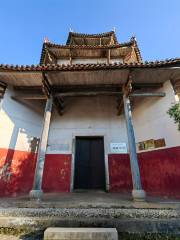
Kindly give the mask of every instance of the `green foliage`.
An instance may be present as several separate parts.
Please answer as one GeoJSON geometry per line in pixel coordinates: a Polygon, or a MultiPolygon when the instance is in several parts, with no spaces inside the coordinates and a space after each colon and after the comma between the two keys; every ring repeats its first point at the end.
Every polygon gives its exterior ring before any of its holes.
{"type": "Polygon", "coordinates": [[[177,103],[175,104],[169,109],[167,113],[168,113],[170,117],[174,119],[174,122],[178,124],[178,129],[180,132],[180,103],[177,103]]]}

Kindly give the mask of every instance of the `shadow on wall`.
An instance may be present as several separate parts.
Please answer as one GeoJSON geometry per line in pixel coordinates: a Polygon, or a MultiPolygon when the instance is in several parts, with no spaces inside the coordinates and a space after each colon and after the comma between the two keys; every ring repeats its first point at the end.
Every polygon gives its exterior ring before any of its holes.
{"type": "Polygon", "coordinates": [[[5,170],[4,171],[0,179],[0,196],[15,196],[18,194],[25,194],[29,192],[32,188],[33,181],[36,162],[37,155],[36,153],[19,151],[17,149],[16,151],[12,150],[1,149],[0,152],[0,159],[2,160],[6,154],[7,155],[10,151],[11,153],[12,151],[13,159],[8,159],[9,161],[5,164],[2,167],[2,161],[1,164],[0,168],[5,170]]]}
{"type": "MultiPolygon", "coordinates": [[[[9,122],[13,124],[13,130],[11,135],[10,140],[8,139],[9,144],[4,148],[0,148],[0,196],[7,196],[12,195],[14,196],[19,193],[23,194],[29,192],[32,188],[33,181],[36,161],[37,155],[37,151],[39,143],[39,138],[41,129],[42,117],[41,115],[16,102],[10,98],[5,98],[2,105],[2,109],[6,117],[8,117],[10,121],[9,122]],[[17,111],[14,110],[17,109],[17,111]]],[[[3,127],[8,130],[8,122],[4,124],[7,124],[3,127]]],[[[5,138],[4,143],[8,140],[5,138]]],[[[12,130],[12,124],[11,127],[12,130]]]]}
{"type": "Polygon", "coordinates": [[[34,175],[36,161],[37,155],[37,150],[39,142],[39,138],[33,138],[33,140],[30,136],[28,139],[29,143],[29,147],[28,151],[25,151],[15,150],[16,143],[18,138],[19,128],[15,127],[14,127],[9,146],[11,146],[11,148],[0,148],[0,196],[7,196],[11,195],[16,196],[16,194],[21,193],[21,194],[29,192],[32,188],[32,186],[34,175]]]}

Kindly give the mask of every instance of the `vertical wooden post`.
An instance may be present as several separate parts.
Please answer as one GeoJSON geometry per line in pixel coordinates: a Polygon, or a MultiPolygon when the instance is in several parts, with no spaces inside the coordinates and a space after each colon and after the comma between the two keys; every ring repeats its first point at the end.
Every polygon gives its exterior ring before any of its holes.
{"type": "Polygon", "coordinates": [[[45,157],[48,139],[49,130],[51,114],[52,111],[53,99],[51,95],[49,99],[47,99],[44,116],[44,118],[40,143],[38,151],[37,161],[36,166],[34,179],[33,188],[30,192],[30,197],[40,199],[43,193],[42,188],[42,180],[44,167],[45,157]]]}
{"type": "Polygon", "coordinates": [[[130,102],[129,97],[124,93],[123,97],[124,107],[125,116],[126,122],[127,132],[129,148],[130,160],[131,171],[133,184],[133,189],[132,194],[134,199],[137,200],[144,200],[145,198],[145,192],[142,188],[140,174],[139,168],[137,155],[136,148],[135,138],[133,126],[132,122],[132,118],[130,102]]]}
{"type": "Polygon", "coordinates": [[[107,63],[110,64],[111,56],[111,50],[109,48],[107,51],[107,63]]]}
{"type": "Polygon", "coordinates": [[[69,58],[70,64],[71,66],[72,64],[72,53],[70,48],[69,58]]]}

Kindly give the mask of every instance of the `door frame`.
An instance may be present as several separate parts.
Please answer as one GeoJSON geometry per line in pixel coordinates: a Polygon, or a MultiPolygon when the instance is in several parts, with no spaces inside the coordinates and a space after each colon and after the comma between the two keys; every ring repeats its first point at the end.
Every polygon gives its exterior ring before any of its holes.
{"type": "Polygon", "coordinates": [[[75,169],[75,162],[76,144],[76,138],[79,137],[85,137],[89,138],[98,137],[103,139],[104,147],[104,155],[105,177],[105,191],[109,191],[109,175],[108,158],[108,150],[107,141],[107,137],[104,133],[104,135],[100,134],[73,134],[72,139],[72,155],[71,172],[70,190],[70,192],[73,192],[75,190],[74,187],[75,169]]]}

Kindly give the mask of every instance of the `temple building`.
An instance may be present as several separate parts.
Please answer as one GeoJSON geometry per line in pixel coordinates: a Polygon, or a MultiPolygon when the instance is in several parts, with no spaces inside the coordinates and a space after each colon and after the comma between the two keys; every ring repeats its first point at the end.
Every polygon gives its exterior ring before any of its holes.
{"type": "Polygon", "coordinates": [[[65,45],[53,44],[47,38],[43,44],[39,65],[24,66],[0,64],[0,95],[1,99],[0,124],[0,196],[10,196],[29,195],[34,198],[40,198],[44,193],[98,190],[109,192],[132,193],[133,198],[139,200],[145,199],[146,195],[180,198],[180,132],[177,126],[167,112],[172,105],[179,101],[180,93],[180,59],[171,59],[162,61],[144,62],[135,37],[131,38],[129,42],[119,43],[114,31],[100,34],[85,34],[70,32],[65,45]]]}

